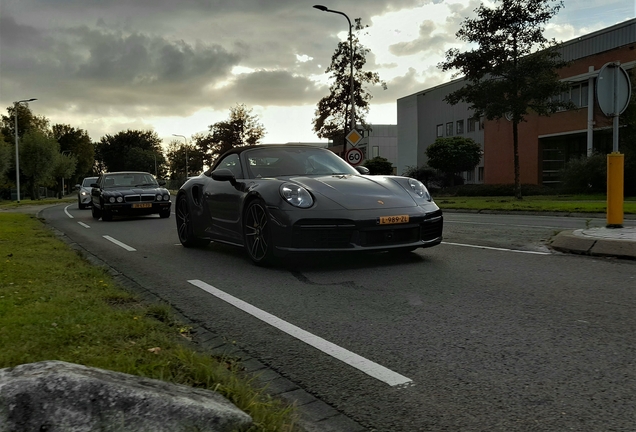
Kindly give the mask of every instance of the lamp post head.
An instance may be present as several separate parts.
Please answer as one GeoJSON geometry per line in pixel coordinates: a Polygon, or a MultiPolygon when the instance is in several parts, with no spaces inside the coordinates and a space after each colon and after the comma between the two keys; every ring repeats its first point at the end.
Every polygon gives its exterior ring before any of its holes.
{"type": "Polygon", "coordinates": [[[322,5],[315,5],[312,7],[322,11],[327,11],[329,10],[326,6],[322,5]]]}

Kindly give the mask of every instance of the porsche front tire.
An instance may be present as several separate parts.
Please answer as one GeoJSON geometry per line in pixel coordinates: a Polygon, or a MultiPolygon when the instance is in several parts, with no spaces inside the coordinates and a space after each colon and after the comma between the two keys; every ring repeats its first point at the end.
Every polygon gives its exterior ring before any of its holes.
{"type": "Polygon", "coordinates": [[[273,246],[270,226],[269,225],[269,218],[265,204],[262,200],[258,199],[250,202],[247,207],[243,219],[243,226],[244,246],[251,260],[258,265],[265,265],[273,263],[274,259],[273,246]]]}
{"type": "Polygon", "coordinates": [[[186,195],[181,195],[177,200],[175,215],[179,240],[184,247],[203,247],[210,243],[210,240],[200,238],[194,235],[190,210],[186,195]]]}

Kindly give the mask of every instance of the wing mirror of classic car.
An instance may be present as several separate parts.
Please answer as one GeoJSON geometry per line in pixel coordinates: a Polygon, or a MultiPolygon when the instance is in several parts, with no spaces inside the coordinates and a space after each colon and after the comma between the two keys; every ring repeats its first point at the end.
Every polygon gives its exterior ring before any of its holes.
{"type": "Polygon", "coordinates": [[[232,185],[236,184],[236,180],[234,175],[231,170],[230,170],[226,168],[221,168],[213,171],[212,170],[211,176],[214,180],[221,181],[229,181],[232,185]]]}
{"type": "Polygon", "coordinates": [[[367,175],[371,172],[370,171],[367,167],[363,166],[356,166],[354,167],[360,174],[367,175]]]}

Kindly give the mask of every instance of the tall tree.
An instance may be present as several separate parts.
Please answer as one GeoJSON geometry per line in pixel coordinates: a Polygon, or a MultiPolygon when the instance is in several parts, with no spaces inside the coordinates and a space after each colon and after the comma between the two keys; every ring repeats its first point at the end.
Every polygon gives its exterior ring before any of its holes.
{"type": "Polygon", "coordinates": [[[217,157],[233,147],[238,147],[258,144],[265,134],[265,128],[259,121],[258,116],[252,113],[252,109],[248,109],[244,104],[238,104],[234,107],[230,108],[230,114],[228,120],[222,121],[209,126],[209,133],[205,134],[198,134],[194,136],[195,146],[203,155],[203,163],[209,166],[213,164],[217,157]]]}
{"type": "Polygon", "coordinates": [[[51,127],[53,135],[60,145],[60,151],[63,153],[68,152],[76,158],[76,165],[74,171],[67,177],[72,184],[80,183],[83,178],[92,175],[95,159],[95,149],[87,132],[81,129],[76,128],[66,124],[56,124],[51,127]]]}
{"type": "Polygon", "coordinates": [[[9,143],[6,142],[4,136],[0,130],[0,178],[2,178],[8,170],[11,165],[11,150],[12,148],[9,143]]]}
{"type": "Polygon", "coordinates": [[[105,135],[96,146],[96,158],[99,166],[102,170],[111,172],[118,171],[143,171],[151,173],[155,173],[155,159],[158,163],[160,157],[163,161],[163,154],[161,145],[161,141],[156,132],[152,131],[128,130],[112,135],[105,135]]]}
{"type": "Polygon", "coordinates": [[[178,140],[169,141],[166,156],[166,157],[171,179],[184,179],[186,170],[186,153],[187,155],[187,168],[190,176],[200,174],[203,170],[203,160],[204,156],[199,149],[191,144],[187,144],[187,153],[186,150],[186,144],[183,142],[178,140]]]}
{"type": "Polygon", "coordinates": [[[466,102],[477,116],[485,116],[488,120],[509,118],[513,134],[513,152],[515,195],[518,199],[522,199],[519,169],[518,126],[530,111],[542,115],[549,115],[559,109],[572,107],[571,102],[562,102],[556,96],[569,87],[567,82],[560,82],[557,70],[567,65],[560,57],[555,40],[548,41],[543,35],[544,26],[563,6],[562,1],[548,0],[499,0],[497,7],[492,8],[481,4],[475,11],[478,17],[465,19],[456,35],[458,39],[478,47],[461,53],[457,48],[446,51],[446,60],[438,65],[443,71],[458,70],[457,75],[464,75],[467,84],[444,99],[451,104],[466,102]]]}
{"type": "Polygon", "coordinates": [[[55,139],[50,135],[36,128],[32,128],[24,134],[21,140],[19,149],[20,165],[20,170],[27,180],[27,186],[30,191],[31,199],[39,199],[38,187],[42,186],[51,186],[55,184],[53,173],[55,167],[55,163],[51,163],[59,156],[59,145],[55,139]]]}
{"type": "Polygon", "coordinates": [[[52,176],[56,181],[56,192],[59,198],[62,198],[66,185],[71,185],[73,176],[76,171],[77,162],[77,158],[75,155],[67,153],[58,153],[53,160],[52,176]],[[68,179],[68,183],[64,184],[64,179],[68,179]]]}
{"type": "MultiPolygon", "coordinates": [[[[323,98],[318,102],[313,121],[314,130],[320,138],[329,138],[334,142],[344,142],[344,138],[350,127],[351,101],[351,51],[348,39],[340,42],[325,73],[329,74],[332,81],[329,95],[323,98]]],[[[372,97],[367,87],[379,84],[386,90],[386,83],[381,80],[378,73],[363,70],[367,55],[371,51],[360,43],[359,35],[367,26],[362,26],[360,18],[356,18],[352,35],[354,78],[354,99],[356,124],[360,123],[364,129],[369,129],[365,119],[369,111],[369,103],[372,97]]]]}
{"type": "Polygon", "coordinates": [[[437,138],[434,143],[426,148],[426,155],[428,159],[428,165],[432,168],[436,169],[446,174],[450,181],[451,186],[454,186],[455,174],[461,172],[474,170],[479,163],[481,158],[482,152],[480,145],[470,138],[455,136],[453,137],[437,138]]]}

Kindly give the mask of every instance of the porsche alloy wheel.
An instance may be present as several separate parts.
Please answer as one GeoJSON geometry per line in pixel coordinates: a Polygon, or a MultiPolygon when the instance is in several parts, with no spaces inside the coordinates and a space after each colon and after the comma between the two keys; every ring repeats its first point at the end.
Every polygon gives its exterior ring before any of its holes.
{"type": "Polygon", "coordinates": [[[271,240],[271,232],[269,226],[269,219],[265,208],[265,204],[260,200],[254,200],[249,203],[244,216],[244,244],[247,252],[254,263],[259,264],[267,264],[273,262],[273,246],[271,240]]]}
{"type": "Polygon", "coordinates": [[[182,195],[177,199],[176,212],[175,211],[177,228],[179,239],[182,245],[186,247],[199,247],[206,246],[211,241],[194,236],[191,218],[186,195],[182,195]]]}

